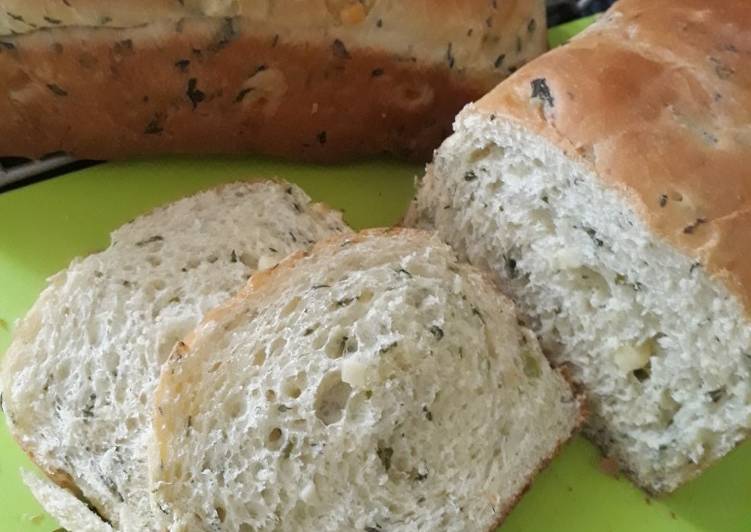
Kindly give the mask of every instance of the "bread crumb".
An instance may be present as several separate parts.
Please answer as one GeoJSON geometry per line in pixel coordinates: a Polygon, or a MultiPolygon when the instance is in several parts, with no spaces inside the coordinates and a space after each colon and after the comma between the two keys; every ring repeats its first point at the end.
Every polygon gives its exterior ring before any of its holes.
{"type": "Polygon", "coordinates": [[[601,471],[606,474],[615,478],[619,478],[620,468],[616,460],[612,457],[603,457],[600,461],[599,466],[601,471]]]}
{"type": "Polygon", "coordinates": [[[41,523],[44,519],[44,514],[24,514],[22,518],[34,524],[38,524],[41,523]]]}
{"type": "Polygon", "coordinates": [[[312,104],[311,113],[311,114],[315,114],[317,113],[319,108],[319,104],[317,102],[312,104]]]}

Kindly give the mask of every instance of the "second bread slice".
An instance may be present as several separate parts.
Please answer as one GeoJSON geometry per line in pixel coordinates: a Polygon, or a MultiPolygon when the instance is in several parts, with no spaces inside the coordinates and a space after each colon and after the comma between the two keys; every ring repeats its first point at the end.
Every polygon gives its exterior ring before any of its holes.
{"type": "MultiPolygon", "coordinates": [[[[144,532],[153,529],[146,475],[145,439],[150,423],[152,394],[163,362],[177,340],[196,325],[206,311],[230,296],[256,270],[325,236],[348,230],[338,214],[312,203],[301,189],[287,184],[261,182],[233,184],[206,191],[150,212],[115,231],[108,249],[76,261],[52,278],[34,306],[15,329],[13,341],[5,357],[1,376],[3,404],[9,427],[16,440],[56,482],[81,495],[115,530],[144,532]]],[[[80,522],[70,517],[85,510],[67,505],[62,512],[64,496],[52,504],[51,489],[35,489],[48,509],[62,524],[80,522]]]]}
{"type": "Polygon", "coordinates": [[[209,314],[190,336],[176,346],[162,372],[155,399],[156,408],[150,465],[152,488],[163,524],[168,530],[257,531],[274,530],[488,530],[504,516],[536,472],[569,437],[580,420],[580,404],[563,378],[548,366],[532,333],[518,325],[513,305],[478,271],[457,261],[452,251],[428,233],[413,230],[373,231],[333,238],[318,244],[309,254],[297,253],[273,269],[256,274],[238,296],[209,314]]]}

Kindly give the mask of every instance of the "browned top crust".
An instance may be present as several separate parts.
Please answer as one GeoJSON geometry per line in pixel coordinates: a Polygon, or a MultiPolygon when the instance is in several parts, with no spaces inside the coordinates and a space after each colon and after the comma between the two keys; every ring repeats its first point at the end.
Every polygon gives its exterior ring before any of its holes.
{"type": "Polygon", "coordinates": [[[736,294],[751,314],[751,261],[748,257],[751,225],[751,3],[746,0],[621,0],[594,26],[572,42],[533,61],[478,102],[478,111],[508,118],[552,141],[571,157],[593,169],[603,182],[622,190],[655,234],[692,258],[736,294]]]}

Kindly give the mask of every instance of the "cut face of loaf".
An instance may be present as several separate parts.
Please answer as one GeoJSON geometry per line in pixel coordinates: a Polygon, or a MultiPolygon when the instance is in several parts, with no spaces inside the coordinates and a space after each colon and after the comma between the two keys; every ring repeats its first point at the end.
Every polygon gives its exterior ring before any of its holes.
{"type": "MultiPolygon", "coordinates": [[[[153,525],[147,484],[146,433],[150,428],[153,392],[161,366],[176,341],[194,327],[206,311],[232,295],[256,269],[270,266],[288,253],[308,246],[321,237],[348,231],[339,215],[313,203],[299,188],[281,182],[236,183],[204,192],[151,212],[116,230],[106,251],[73,261],[68,269],[53,276],[44,292],[17,328],[3,363],[2,384],[4,412],[12,434],[39,466],[61,484],[84,496],[98,512],[118,530],[150,530],[153,525]]],[[[44,504],[54,515],[64,518],[54,505],[44,504]]]]}
{"type": "Polygon", "coordinates": [[[459,117],[454,135],[439,149],[408,216],[407,224],[434,228],[468,261],[492,270],[528,320],[555,364],[568,366],[574,380],[584,386],[590,412],[587,433],[641,485],[653,491],[670,491],[734,447],[751,429],[750,376],[751,330],[740,301],[720,282],[708,275],[695,259],[682,254],[654,234],[618,189],[604,185],[586,166],[577,163],[545,139],[510,122],[469,108],[459,117]]]}
{"type": "Polygon", "coordinates": [[[184,343],[178,344],[164,367],[157,392],[150,468],[153,492],[163,526],[172,531],[370,530],[488,530],[508,511],[537,470],[546,462],[579,422],[579,404],[565,380],[547,364],[531,332],[518,326],[513,306],[479,271],[457,262],[452,250],[427,233],[412,230],[372,231],[321,242],[310,253],[291,256],[274,269],[254,275],[244,292],[209,314],[184,343]]]}

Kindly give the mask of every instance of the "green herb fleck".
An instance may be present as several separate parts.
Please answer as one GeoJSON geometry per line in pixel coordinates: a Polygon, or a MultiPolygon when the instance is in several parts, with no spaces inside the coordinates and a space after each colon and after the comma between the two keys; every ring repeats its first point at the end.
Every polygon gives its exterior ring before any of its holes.
{"type": "Polygon", "coordinates": [[[650,370],[649,365],[645,367],[636,369],[632,372],[634,376],[639,382],[643,382],[650,377],[650,370]]]}
{"type": "Polygon", "coordinates": [[[708,394],[713,403],[717,403],[725,394],[725,389],[726,388],[722,387],[715,390],[708,392],[708,394]]]}
{"type": "Polygon", "coordinates": [[[390,470],[392,458],[395,451],[390,447],[382,447],[379,445],[377,449],[377,455],[383,466],[386,471],[390,470]]]}
{"type": "Polygon", "coordinates": [[[412,278],[412,274],[408,271],[406,269],[399,267],[401,268],[395,269],[396,273],[403,274],[407,276],[408,278],[412,278]]]}
{"type": "Polygon", "coordinates": [[[291,453],[295,446],[296,442],[295,438],[294,437],[290,437],[287,443],[282,451],[282,457],[285,459],[289,459],[291,453]]]}
{"type": "Polygon", "coordinates": [[[592,240],[598,247],[603,247],[604,243],[601,239],[597,237],[597,235],[596,231],[592,228],[586,227],[581,228],[583,229],[592,240]]]}
{"type": "Polygon", "coordinates": [[[697,218],[695,222],[687,226],[683,229],[683,233],[686,234],[693,234],[698,227],[703,224],[707,223],[707,220],[704,218],[697,218]]]}
{"type": "Polygon", "coordinates": [[[539,378],[542,373],[541,368],[539,362],[531,350],[527,349],[523,349],[522,354],[523,370],[525,375],[530,378],[539,378]]]}
{"type": "Polygon", "coordinates": [[[82,414],[86,422],[93,417],[94,407],[95,409],[96,393],[90,393],[89,400],[82,410],[82,414]]]}
{"type": "Polygon", "coordinates": [[[240,91],[239,92],[235,98],[235,102],[238,103],[242,101],[248,93],[252,92],[255,89],[251,87],[252,88],[245,88],[240,91]]]}
{"type": "Polygon", "coordinates": [[[133,41],[130,39],[126,39],[121,41],[116,42],[113,48],[114,53],[118,55],[124,55],[133,52],[133,41]]]}
{"type": "Polygon", "coordinates": [[[157,113],[146,126],[143,133],[151,135],[163,133],[163,127],[161,123],[163,117],[161,114],[157,113]]]}
{"type": "Polygon", "coordinates": [[[508,274],[511,279],[516,278],[518,273],[517,270],[517,261],[513,258],[509,257],[505,257],[505,266],[508,274]]]}
{"type": "Polygon", "coordinates": [[[344,354],[348,339],[350,338],[347,336],[342,336],[339,343],[337,355],[341,356],[344,354]]]}
{"type": "Polygon", "coordinates": [[[351,57],[344,44],[340,39],[334,39],[332,46],[332,50],[335,57],[339,59],[350,59],[351,57]]]}
{"type": "Polygon", "coordinates": [[[455,64],[455,58],[453,54],[452,45],[451,41],[450,43],[449,41],[446,52],[446,59],[449,69],[453,69],[455,64]]]}
{"type": "Polygon", "coordinates": [[[142,247],[148,244],[164,240],[163,236],[157,235],[153,236],[138,242],[137,241],[135,245],[138,247],[142,247]]]}
{"type": "Polygon", "coordinates": [[[197,88],[197,78],[190,78],[187,85],[186,95],[192,104],[194,110],[197,108],[198,104],[204,101],[206,96],[204,92],[203,92],[197,88]]]}
{"type": "Polygon", "coordinates": [[[56,84],[47,84],[48,89],[54,94],[57,96],[63,97],[68,95],[67,91],[66,91],[58,85],[56,84]]]}
{"type": "Polygon", "coordinates": [[[398,345],[398,341],[395,341],[381,348],[379,351],[380,354],[384,354],[392,350],[398,345]]]}
{"type": "Polygon", "coordinates": [[[551,107],[555,107],[554,106],[555,101],[550,89],[545,78],[539,78],[531,80],[532,94],[532,98],[537,98],[542,100],[546,104],[551,107]]]}

